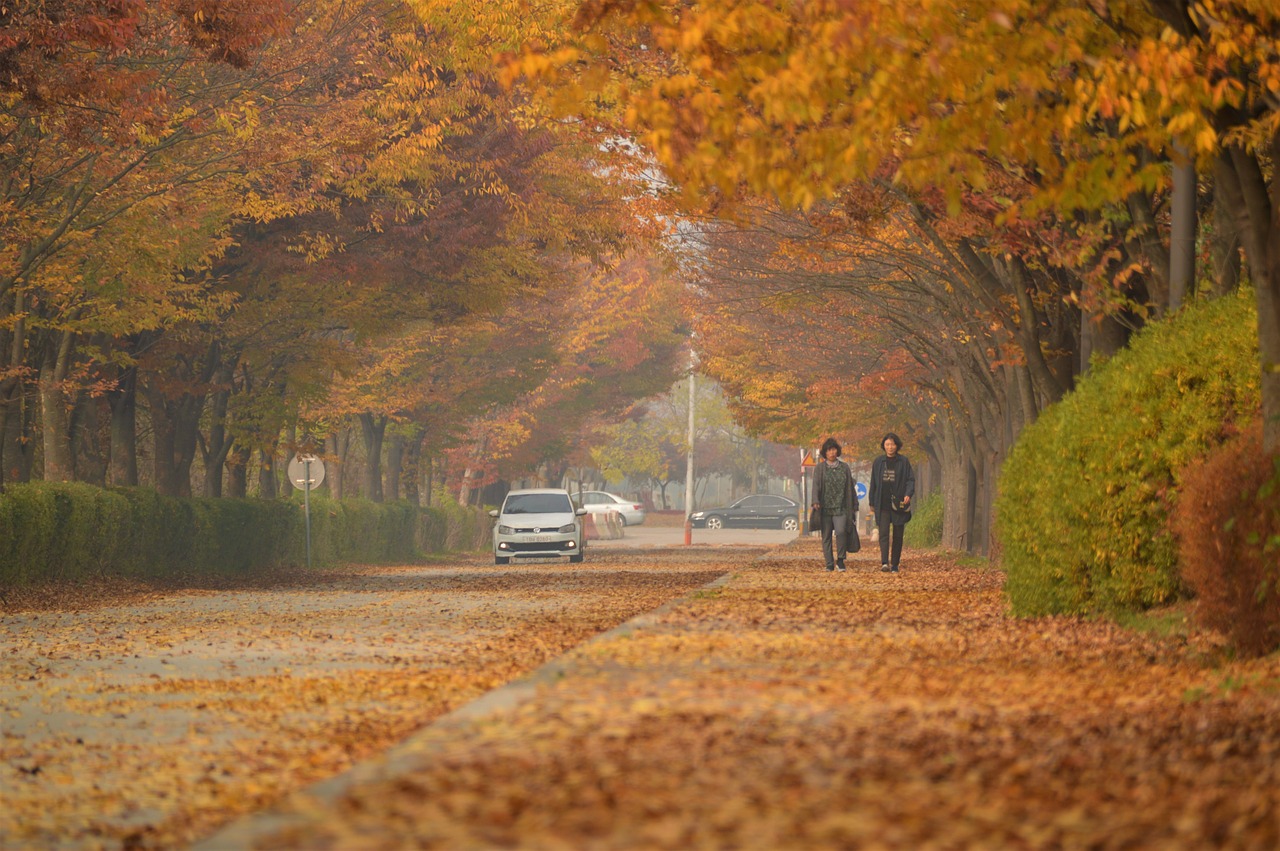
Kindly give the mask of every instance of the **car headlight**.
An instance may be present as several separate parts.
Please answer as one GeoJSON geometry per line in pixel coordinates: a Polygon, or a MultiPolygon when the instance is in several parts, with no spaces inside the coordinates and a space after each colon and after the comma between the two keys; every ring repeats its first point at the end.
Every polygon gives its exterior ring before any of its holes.
{"type": "Polygon", "coordinates": [[[576,523],[571,523],[560,527],[559,532],[562,533],[572,533],[576,531],[576,523]]]}
{"type": "Polygon", "coordinates": [[[514,534],[514,530],[512,527],[504,525],[499,525],[498,530],[499,534],[509,535],[514,534]]]}

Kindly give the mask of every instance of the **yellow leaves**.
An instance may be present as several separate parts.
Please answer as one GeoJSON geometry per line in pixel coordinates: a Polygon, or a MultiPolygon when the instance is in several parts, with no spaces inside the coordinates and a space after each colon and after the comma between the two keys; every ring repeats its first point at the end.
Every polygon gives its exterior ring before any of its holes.
{"type": "Polygon", "coordinates": [[[1197,155],[1207,155],[1216,153],[1218,146],[1218,133],[1211,127],[1205,127],[1196,134],[1194,142],[1194,149],[1197,155]]]}

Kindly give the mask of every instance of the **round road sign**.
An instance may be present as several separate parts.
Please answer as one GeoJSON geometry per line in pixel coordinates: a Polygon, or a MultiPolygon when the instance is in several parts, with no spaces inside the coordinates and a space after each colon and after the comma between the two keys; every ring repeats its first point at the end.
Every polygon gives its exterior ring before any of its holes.
{"type": "Polygon", "coordinates": [[[323,461],[314,455],[304,454],[298,454],[288,463],[288,475],[290,480],[296,488],[303,490],[315,489],[323,482],[325,475],[325,467],[323,461]]]}

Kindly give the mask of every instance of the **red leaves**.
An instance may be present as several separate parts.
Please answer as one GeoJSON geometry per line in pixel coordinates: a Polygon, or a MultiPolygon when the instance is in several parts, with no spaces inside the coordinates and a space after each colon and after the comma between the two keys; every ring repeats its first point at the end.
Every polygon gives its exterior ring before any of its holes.
{"type": "Polygon", "coordinates": [[[289,9],[281,0],[180,0],[176,3],[175,11],[182,22],[192,44],[207,49],[211,60],[217,62],[225,62],[237,68],[247,67],[252,51],[261,46],[270,36],[280,33],[287,20],[289,9]]]}

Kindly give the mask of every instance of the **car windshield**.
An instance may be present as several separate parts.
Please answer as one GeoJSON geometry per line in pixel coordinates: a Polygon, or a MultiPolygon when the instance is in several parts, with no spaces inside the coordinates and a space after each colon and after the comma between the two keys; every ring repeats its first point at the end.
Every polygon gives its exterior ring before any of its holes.
{"type": "Polygon", "coordinates": [[[535,514],[558,513],[571,513],[573,509],[567,494],[544,493],[538,494],[509,495],[503,509],[503,514],[535,514]]]}

